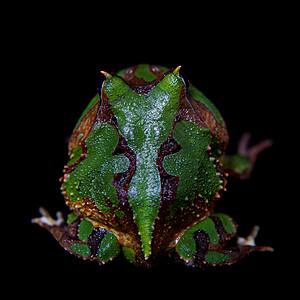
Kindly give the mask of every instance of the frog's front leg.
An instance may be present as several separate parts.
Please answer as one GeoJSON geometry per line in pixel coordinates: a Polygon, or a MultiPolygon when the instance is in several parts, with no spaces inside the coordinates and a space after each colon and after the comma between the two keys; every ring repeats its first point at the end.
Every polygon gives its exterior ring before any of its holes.
{"type": "Polygon", "coordinates": [[[230,247],[225,247],[228,242],[235,236],[237,225],[229,216],[219,213],[212,213],[214,214],[187,230],[180,238],[176,246],[176,250],[182,260],[188,265],[199,267],[203,267],[205,265],[228,265],[236,262],[252,251],[272,251],[272,247],[256,246],[254,240],[258,230],[253,230],[251,234],[246,238],[238,238],[237,245],[230,247]]]}
{"type": "Polygon", "coordinates": [[[224,170],[234,176],[243,179],[249,178],[254,167],[257,158],[260,153],[271,146],[273,142],[269,139],[264,140],[261,142],[249,148],[249,142],[251,137],[250,133],[244,133],[241,138],[238,144],[237,154],[231,155],[224,154],[221,159],[223,166],[224,170]]]}
{"type": "Polygon", "coordinates": [[[32,222],[38,224],[42,227],[48,230],[61,245],[64,249],[73,254],[86,260],[87,259],[95,261],[99,263],[104,263],[118,255],[120,251],[120,246],[117,237],[105,229],[99,228],[95,228],[90,221],[83,219],[72,213],[68,216],[67,225],[65,222],[61,213],[57,213],[57,220],[53,219],[48,212],[44,208],[40,208],[40,212],[43,217],[33,219],[32,222]]]}

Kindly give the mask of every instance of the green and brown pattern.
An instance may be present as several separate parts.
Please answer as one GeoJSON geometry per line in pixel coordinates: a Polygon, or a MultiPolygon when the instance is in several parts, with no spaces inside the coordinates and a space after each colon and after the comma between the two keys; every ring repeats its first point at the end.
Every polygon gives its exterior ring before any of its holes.
{"type": "MultiPolygon", "coordinates": [[[[241,254],[223,254],[223,246],[236,232],[235,225],[228,216],[220,214],[212,214],[215,202],[219,199],[225,189],[227,172],[222,166],[222,161],[228,141],[228,136],[225,123],[221,115],[213,103],[184,78],[180,75],[180,67],[169,70],[160,66],[143,64],[122,70],[116,74],[103,72],[106,78],[97,95],[92,100],[78,121],[69,143],[69,161],[65,167],[62,182],[62,191],[68,206],[73,210],[75,218],[62,233],[61,229],[54,231],[48,225],[43,226],[51,231],[67,250],[84,258],[104,262],[118,254],[121,248],[129,260],[138,264],[149,265],[172,248],[176,247],[178,254],[186,262],[199,266],[204,263],[215,264],[231,263],[239,258],[241,254]],[[109,254],[103,252],[111,247],[109,254]]],[[[255,249],[244,246],[245,253],[255,249]]]]}

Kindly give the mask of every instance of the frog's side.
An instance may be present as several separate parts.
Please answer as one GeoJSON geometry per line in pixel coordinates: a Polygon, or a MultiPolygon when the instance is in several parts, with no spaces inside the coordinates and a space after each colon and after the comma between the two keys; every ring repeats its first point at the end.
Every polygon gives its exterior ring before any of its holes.
{"type": "Polygon", "coordinates": [[[228,173],[242,178],[249,176],[258,153],[269,145],[269,140],[247,149],[248,136],[243,138],[237,155],[229,156],[224,154],[228,141],[228,136],[224,120],[214,105],[199,91],[193,86],[188,84],[179,73],[180,67],[169,70],[164,67],[143,64],[120,71],[116,74],[103,73],[106,77],[99,94],[94,97],[80,118],[70,139],[69,148],[70,159],[64,170],[62,181],[62,190],[67,204],[73,212],[69,217],[66,225],[61,217],[54,221],[46,211],[42,210],[43,217],[33,220],[43,227],[49,230],[65,249],[80,257],[104,263],[122,252],[129,261],[140,265],[149,266],[162,258],[172,257],[194,266],[232,264],[251,251],[272,250],[268,247],[254,246],[255,231],[246,239],[238,239],[236,246],[231,248],[223,247],[236,233],[236,223],[226,215],[213,212],[214,205],[225,189],[228,173]]]}

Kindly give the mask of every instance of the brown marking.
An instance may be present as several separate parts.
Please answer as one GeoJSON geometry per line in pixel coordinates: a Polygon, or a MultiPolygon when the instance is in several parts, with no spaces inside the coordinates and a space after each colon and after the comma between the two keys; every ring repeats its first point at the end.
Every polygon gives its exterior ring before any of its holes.
{"type": "MultiPolygon", "coordinates": [[[[152,255],[156,256],[167,250],[171,246],[175,246],[176,240],[184,233],[186,229],[192,226],[204,218],[206,218],[213,209],[214,201],[210,203],[199,196],[199,192],[195,191],[195,199],[189,208],[183,209],[178,209],[173,217],[170,217],[170,206],[176,199],[176,193],[180,178],[177,176],[169,175],[163,168],[163,161],[164,157],[171,154],[180,151],[181,147],[175,140],[171,132],[168,137],[162,144],[158,152],[157,165],[161,179],[161,201],[157,218],[156,218],[154,226],[152,246],[152,255]]],[[[179,119],[175,117],[173,128],[179,119]]]]}
{"type": "Polygon", "coordinates": [[[138,78],[135,74],[135,72],[138,66],[134,66],[127,69],[123,72],[124,76],[124,78],[117,75],[118,74],[112,73],[113,76],[116,76],[120,78],[135,92],[141,95],[149,92],[161,81],[162,81],[165,76],[169,74],[175,70],[174,68],[170,69],[169,71],[163,72],[163,70],[158,67],[157,66],[158,70],[153,71],[156,66],[152,65],[150,66],[150,70],[155,76],[159,75],[159,77],[149,82],[146,81],[142,78],[138,78]]]}
{"type": "Polygon", "coordinates": [[[210,242],[209,236],[208,236],[207,232],[206,232],[202,230],[198,230],[192,234],[195,241],[196,247],[196,253],[194,258],[193,263],[200,267],[202,266],[204,261],[205,261],[205,256],[209,248],[210,242]]]}
{"type": "Polygon", "coordinates": [[[221,248],[219,247],[224,247],[233,237],[236,233],[237,224],[233,219],[233,223],[235,227],[235,230],[231,233],[226,232],[226,231],[219,217],[215,216],[210,216],[211,220],[214,222],[215,228],[218,234],[219,238],[219,242],[216,244],[211,244],[210,249],[211,250],[217,250],[221,248]]]}
{"type": "MultiPolygon", "coordinates": [[[[110,213],[105,213],[99,209],[93,199],[84,199],[80,202],[71,202],[65,191],[62,192],[65,198],[66,204],[78,215],[90,221],[95,228],[100,228],[105,229],[117,236],[120,243],[122,245],[133,248],[136,254],[136,260],[145,265],[140,238],[138,233],[138,229],[134,221],[133,213],[128,201],[128,190],[131,179],[135,171],[136,165],[136,155],[129,147],[125,139],[121,134],[118,128],[117,120],[114,115],[110,104],[104,91],[103,91],[101,96],[102,100],[101,106],[98,110],[95,118],[94,123],[105,123],[109,124],[115,128],[119,135],[119,141],[116,147],[112,153],[114,155],[124,155],[129,159],[130,163],[129,167],[125,172],[115,174],[113,178],[113,184],[116,189],[118,204],[114,205],[106,198],[106,203],[109,208],[110,213]]],[[[61,181],[63,182],[66,178],[67,174],[76,168],[76,163],[71,166],[66,166],[64,172],[65,174],[61,181]]]]}
{"type": "MultiPolygon", "coordinates": [[[[152,256],[156,257],[171,246],[175,246],[177,239],[189,228],[207,217],[213,209],[215,201],[209,202],[200,197],[199,193],[195,190],[195,199],[189,208],[176,211],[175,216],[170,219],[170,205],[175,201],[177,188],[180,178],[167,174],[163,168],[163,160],[166,155],[179,151],[182,147],[173,139],[172,134],[175,124],[180,120],[192,121],[200,127],[210,128],[213,136],[218,138],[224,150],[228,139],[226,128],[217,122],[212,112],[202,103],[187,96],[187,89],[185,84],[181,91],[179,108],[173,123],[173,128],[167,138],[162,144],[158,152],[157,165],[161,180],[161,201],[158,215],[155,221],[152,242],[152,256]]],[[[85,199],[80,203],[71,203],[64,190],[65,201],[75,213],[89,220],[97,228],[103,228],[115,234],[121,244],[133,248],[136,253],[136,261],[144,265],[148,264],[144,259],[137,227],[134,221],[133,214],[128,199],[128,188],[136,167],[136,154],[131,150],[126,141],[119,131],[116,117],[114,115],[106,95],[102,89],[101,95],[102,103],[100,107],[100,100],[83,118],[72,135],[70,143],[70,150],[77,145],[85,147],[84,142],[95,122],[107,123],[115,127],[119,135],[119,142],[112,155],[124,155],[130,160],[130,166],[125,172],[114,175],[113,184],[116,189],[118,205],[113,205],[109,201],[105,201],[110,208],[110,213],[105,214],[99,210],[93,199],[85,199]],[[118,217],[118,210],[124,213],[123,217],[118,217]],[[82,133],[81,137],[77,138],[82,133]]],[[[136,93],[143,94],[148,92],[155,86],[168,74],[174,71],[174,68],[164,73],[158,67],[150,65],[150,71],[159,78],[149,82],[135,76],[136,67],[129,68],[124,71],[124,82],[130,86],[136,93]]],[[[222,172],[219,160],[217,158],[214,162],[222,184],[220,190],[215,196],[215,200],[220,197],[225,187],[226,179],[222,172]]],[[[66,168],[65,175],[76,167],[75,164],[66,168]]],[[[212,150],[209,146],[208,155],[212,157],[212,150]]],[[[82,158],[86,157],[84,151],[82,158]]]]}
{"type": "Polygon", "coordinates": [[[107,231],[100,228],[94,228],[92,232],[88,237],[87,242],[87,246],[89,247],[90,251],[90,259],[96,258],[94,259],[98,260],[98,251],[100,247],[101,243],[103,239],[107,233],[107,231]]]}
{"type": "Polygon", "coordinates": [[[81,120],[80,122],[72,134],[69,143],[69,155],[71,154],[75,146],[83,146],[84,142],[88,135],[95,121],[100,104],[100,99],[85,115],[81,120]]]}
{"type": "Polygon", "coordinates": [[[229,140],[227,131],[226,126],[219,123],[212,112],[201,102],[193,99],[188,93],[185,84],[181,91],[180,97],[180,101],[178,113],[180,117],[184,120],[193,122],[199,126],[199,127],[203,127],[208,128],[212,132],[213,136],[217,137],[220,143],[221,151],[224,152],[227,146],[229,140]]]}
{"type": "MultiPolygon", "coordinates": [[[[226,127],[217,122],[212,112],[199,102],[188,98],[186,94],[187,90],[184,84],[180,94],[180,103],[178,112],[175,116],[172,130],[170,134],[162,144],[158,152],[157,166],[161,179],[161,202],[158,214],[154,226],[152,246],[152,255],[155,256],[166,250],[178,238],[185,232],[185,230],[208,216],[213,210],[214,204],[221,196],[225,188],[227,181],[221,169],[220,161],[215,158],[213,162],[219,175],[220,182],[220,190],[216,193],[214,201],[209,202],[200,197],[198,191],[195,191],[195,199],[191,206],[184,210],[178,209],[174,217],[170,218],[170,206],[176,199],[176,193],[180,178],[167,174],[163,168],[163,160],[165,156],[179,151],[182,147],[174,140],[172,133],[176,123],[181,119],[187,121],[193,122],[200,127],[210,128],[213,136],[217,136],[224,152],[225,148],[227,135],[226,127]],[[215,126],[220,126],[220,131],[215,130],[215,126]]],[[[213,157],[213,151],[210,146],[207,151],[209,157],[213,157]]]]}
{"type": "Polygon", "coordinates": [[[218,122],[214,115],[202,102],[198,101],[195,100],[190,97],[188,97],[189,101],[195,112],[195,113],[201,120],[205,125],[206,127],[210,129],[213,135],[217,136],[224,150],[226,149],[228,142],[228,135],[227,130],[225,124],[223,125],[218,122]]]}

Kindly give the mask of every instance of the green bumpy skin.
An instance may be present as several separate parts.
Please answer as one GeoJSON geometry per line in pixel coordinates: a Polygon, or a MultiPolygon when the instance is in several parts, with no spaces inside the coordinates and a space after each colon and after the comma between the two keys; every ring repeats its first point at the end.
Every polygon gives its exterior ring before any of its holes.
{"type": "Polygon", "coordinates": [[[173,120],[178,109],[179,101],[178,101],[182,85],[181,77],[177,74],[170,73],[150,91],[146,94],[139,95],[134,91],[119,77],[114,77],[107,79],[103,88],[109,100],[113,113],[117,117],[118,127],[122,135],[126,140],[130,148],[136,155],[136,170],[131,180],[128,192],[128,200],[133,212],[142,242],[142,247],[146,257],[149,256],[151,249],[151,243],[154,221],[157,215],[160,203],[160,197],[161,185],[160,176],[156,164],[157,154],[161,144],[166,139],[170,132],[173,124],[173,120]]]}
{"type": "Polygon", "coordinates": [[[113,156],[111,149],[114,149],[118,143],[119,137],[117,131],[110,125],[103,123],[98,123],[91,131],[86,141],[87,153],[86,159],[84,159],[68,177],[62,186],[62,189],[64,189],[69,197],[70,201],[74,202],[81,201],[85,198],[90,198],[94,199],[98,208],[105,213],[109,213],[110,208],[105,201],[105,199],[109,200],[112,204],[117,204],[116,191],[112,183],[114,174],[126,171],[128,169],[129,163],[128,158],[121,156],[113,156]]]}
{"type": "Polygon", "coordinates": [[[91,101],[79,119],[69,142],[69,161],[65,167],[62,182],[62,191],[67,204],[73,212],[65,225],[61,218],[56,221],[51,218],[47,212],[43,211],[43,218],[33,220],[49,230],[66,250],[82,258],[104,263],[110,260],[121,252],[129,262],[150,267],[162,258],[179,260],[189,265],[195,266],[232,264],[251,251],[261,251],[267,248],[242,243],[233,249],[226,249],[225,244],[236,234],[236,224],[231,218],[223,214],[213,212],[214,205],[225,189],[227,173],[232,169],[238,170],[241,174],[248,172],[253,167],[248,156],[224,156],[228,138],[225,122],[214,104],[179,74],[180,68],[169,69],[161,66],[142,64],[119,71],[117,74],[103,72],[106,78],[96,96],[91,101]]]}
{"type": "Polygon", "coordinates": [[[85,259],[95,260],[100,263],[104,263],[110,260],[120,253],[120,246],[118,240],[115,235],[105,230],[99,228],[95,228],[92,223],[73,214],[69,214],[67,222],[69,226],[69,229],[72,228],[72,236],[68,238],[69,251],[74,254],[85,259]]]}
{"type": "Polygon", "coordinates": [[[195,264],[195,261],[198,260],[197,264],[225,264],[231,262],[235,256],[239,257],[239,253],[232,251],[229,253],[224,251],[222,248],[226,243],[234,234],[237,228],[231,218],[224,214],[218,213],[212,213],[209,218],[207,218],[186,231],[180,239],[176,247],[176,250],[182,259],[186,261],[187,264],[195,264]],[[201,256],[201,260],[199,260],[199,256],[201,256]]]}
{"type": "Polygon", "coordinates": [[[173,135],[175,139],[182,147],[181,151],[173,154],[171,154],[164,159],[163,163],[165,170],[168,174],[179,176],[180,180],[177,190],[177,199],[171,206],[171,210],[174,214],[178,208],[185,208],[191,205],[195,198],[195,191],[199,192],[199,196],[212,202],[216,193],[220,190],[222,181],[220,181],[219,175],[216,171],[216,167],[212,162],[207,152],[208,147],[211,142],[211,132],[206,128],[201,128],[191,122],[183,121],[176,124],[173,135]]]}

